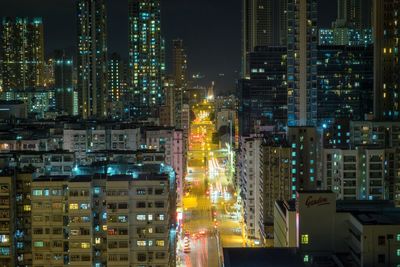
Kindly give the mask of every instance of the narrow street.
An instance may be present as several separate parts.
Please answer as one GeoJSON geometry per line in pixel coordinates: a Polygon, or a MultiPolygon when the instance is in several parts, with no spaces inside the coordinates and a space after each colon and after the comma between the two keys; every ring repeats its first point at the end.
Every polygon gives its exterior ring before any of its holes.
{"type": "Polygon", "coordinates": [[[210,120],[213,104],[204,102],[194,107],[196,119],[191,123],[188,157],[188,174],[185,180],[183,203],[183,227],[178,247],[178,266],[195,267],[218,267],[222,265],[222,247],[242,247],[245,243],[242,237],[240,210],[233,184],[231,168],[232,168],[228,150],[219,148],[219,144],[214,144],[212,138],[215,131],[214,123],[210,120]],[[184,249],[184,239],[190,244],[184,249]]]}

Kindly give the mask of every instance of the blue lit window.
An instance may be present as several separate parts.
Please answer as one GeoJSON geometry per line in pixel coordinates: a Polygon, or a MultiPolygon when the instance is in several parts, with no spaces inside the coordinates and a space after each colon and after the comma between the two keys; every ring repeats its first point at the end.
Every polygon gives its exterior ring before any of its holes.
{"type": "Polygon", "coordinates": [[[101,189],[99,187],[95,187],[94,190],[94,194],[98,195],[99,193],[100,195],[101,189]]]}
{"type": "Polygon", "coordinates": [[[292,169],[292,174],[296,174],[297,170],[296,172],[296,169],[292,169]]]}
{"type": "Polygon", "coordinates": [[[292,148],[296,148],[296,143],[293,143],[292,146],[292,148]]]}
{"type": "Polygon", "coordinates": [[[309,257],[310,256],[306,255],[304,257],[304,262],[308,262],[307,263],[309,262],[309,257]]]}

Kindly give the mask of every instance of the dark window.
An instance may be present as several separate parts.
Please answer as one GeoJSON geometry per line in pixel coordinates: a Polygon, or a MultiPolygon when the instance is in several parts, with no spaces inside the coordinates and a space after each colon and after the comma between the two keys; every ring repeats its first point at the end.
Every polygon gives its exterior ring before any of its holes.
{"type": "Polygon", "coordinates": [[[385,244],[385,240],[386,242],[385,237],[386,236],[378,236],[378,245],[384,246],[385,244]]]}
{"type": "Polygon", "coordinates": [[[139,208],[146,208],[146,202],[137,202],[137,203],[136,207],[139,208]]]}
{"type": "Polygon", "coordinates": [[[378,263],[385,263],[385,255],[383,254],[379,254],[378,257],[378,263]]]}

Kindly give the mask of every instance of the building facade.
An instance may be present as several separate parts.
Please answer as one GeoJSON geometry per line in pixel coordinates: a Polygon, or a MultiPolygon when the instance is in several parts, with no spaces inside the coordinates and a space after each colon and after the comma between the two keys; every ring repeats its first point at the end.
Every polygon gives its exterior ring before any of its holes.
{"type": "Polygon", "coordinates": [[[256,47],[254,52],[248,55],[250,79],[242,80],[239,90],[239,114],[241,135],[247,135],[255,132],[255,129],[260,126],[271,125],[275,125],[279,128],[286,124],[287,120],[287,90],[286,73],[287,69],[286,64],[286,47],[256,47]]]}
{"type": "Polygon", "coordinates": [[[289,0],[288,3],[288,53],[287,57],[288,103],[288,126],[295,126],[315,125],[317,121],[317,70],[316,66],[317,60],[317,40],[318,36],[317,27],[317,1],[313,0],[289,0]]]}
{"type": "Polygon", "coordinates": [[[106,117],[107,79],[107,24],[106,5],[104,0],[81,0],[77,2],[77,13],[78,35],[77,45],[78,49],[77,53],[78,79],[77,87],[79,103],[79,113],[83,118],[106,117]]]}
{"type": "Polygon", "coordinates": [[[67,58],[63,52],[58,51],[56,54],[53,65],[54,65],[54,80],[55,100],[56,110],[62,114],[73,115],[77,115],[74,112],[74,92],[75,90],[73,82],[73,62],[72,58],[67,58]]]}
{"type": "Polygon", "coordinates": [[[327,46],[318,46],[317,73],[317,111],[318,125],[328,124],[332,123],[335,118],[346,118],[356,120],[363,120],[365,116],[373,113],[373,46],[327,46]]]}
{"type": "Polygon", "coordinates": [[[27,88],[39,87],[43,86],[44,80],[44,41],[43,22],[41,18],[32,18],[34,19],[17,17],[15,18],[3,18],[2,25],[2,44],[1,48],[2,52],[2,68],[3,90],[7,90],[20,89],[24,90],[27,88]]]}
{"type": "Polygon", "coordinates": [[[374,114],[376,119],[396,120],[400,120],[400,66],[399,62],[400,38],[400,33],[398,29],[398,24],[400,13],[400,2],[397,0],[375,0],[373,9],[374,41],[374,114]]]}
{"type": "Polygon", "coordinates": [[[132,92],[130,93],[132,100],[131,115],[143,118],[158,116],[157,111],[159,105],[163,103],[162,76],[164,66],[163,57],[163,43],[161,35],[161,5],[159,0],[129,0],[129,64],[132,92]]]}

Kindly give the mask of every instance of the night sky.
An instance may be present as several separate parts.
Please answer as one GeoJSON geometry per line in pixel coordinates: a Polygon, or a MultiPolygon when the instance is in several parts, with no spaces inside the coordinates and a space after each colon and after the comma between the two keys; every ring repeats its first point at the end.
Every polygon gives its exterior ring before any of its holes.
{"type": "MultiPolygon", "coordinates": [[[[189,73],[200,73],[206,76],[204,82],[215,80],[218,91],[233,91],[240,67],[241,33],[241,0],[162,0],[162,30],[167,42],[167,63],[170,62],[170,53],[169,44],[173,38],[183,38],[188,51],[189,73]],[[225,74],[221,78],[219,74],[225,74]]],[[[76,41],[75,1],[71,0],[0,0],[0,16],[40,16],[44,18],[46,54],[50,55],[56,49],[65,49],[73,54],[76,41]]],[[[127,0],[108,0],[108,20],[109,52],[117,52],[127,59],[128,47],[128,19],[127,0]]],[[[328,0],[319,0],[319,26],[327,27],[336,17],[336,1],[328,0]]]]}

